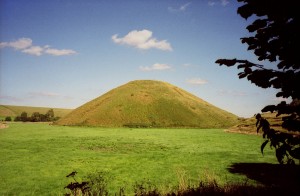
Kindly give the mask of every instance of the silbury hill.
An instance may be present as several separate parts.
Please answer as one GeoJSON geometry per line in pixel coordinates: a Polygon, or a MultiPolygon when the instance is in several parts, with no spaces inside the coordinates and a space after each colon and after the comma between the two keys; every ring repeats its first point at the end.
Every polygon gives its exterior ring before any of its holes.
{"type": "Polygon", "coordinates": [[[216,107],[184,90],[165,82],[148,80],[137,80],[118,87],[70,112],[70,113],[55,123],[61,125],[91,126],[114,127],[186,127],[209,128],[226,128],[237,124],[238,117],[228,112],[216,107]]]}

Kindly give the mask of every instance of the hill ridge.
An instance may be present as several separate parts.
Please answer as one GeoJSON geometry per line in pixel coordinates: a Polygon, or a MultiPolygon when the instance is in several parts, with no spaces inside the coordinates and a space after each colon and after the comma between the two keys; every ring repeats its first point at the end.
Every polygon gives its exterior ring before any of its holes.
{"type": "Polygon", "coordinates": [[[0,108],[0,117],[8,117],[6,116],[15,117],[21,115],[22,112],[26,112],[28,115],[29,117],[33,112],[46,113],[49,109],[53,109],[54,111],[55,116],[62,117],[66,115],[74,109],[56,108],[46,107],[28,106],[7,105],[2,105],[1,103],[0,108]]]}

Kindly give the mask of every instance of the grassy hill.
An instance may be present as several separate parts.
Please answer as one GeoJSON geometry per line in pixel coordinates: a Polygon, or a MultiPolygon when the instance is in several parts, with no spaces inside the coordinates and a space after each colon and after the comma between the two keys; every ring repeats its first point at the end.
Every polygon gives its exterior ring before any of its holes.
{"type": "Polygon", "coordinates": [[[42,114],[45,114],[49,109],[53,109],[55,116],[62,117],[66,115],[72,111],[72,109],[51,108],[43,107],[39,107],[21,106],[1,105],[0,105],[0,118],[4,118],[8,116],[13,117],[19,116],[22,112],[26,112],[28,115],[29,116],[34,112],[38,112],[42,114]]]}
{"type": "MultiPolygon", "coordinates": [[[[238,124],[234,125],[234,126],[227,129],[226,131],[231,132],[243,133],[248,134],[257,134],[256,129],[256,120],[254,116],[250,118],[240,118],[238,124]]],[[[282,122],[283,122],[282,119],[283,115],[276,117],[276,114],[278,113],[263,113],[262,116],[264,118],[270,123],[271,128],[281,131],[286,132],[281,126],[282,122]]],[[[261,129],[259,134],[261,134],[262,133],[261,129]]]]}
{"type": "Polygon", "coordinates": [[[82,125],[93,126],[116,127],[128,126],[129,127],[189,127],[212,128],[219,128],[230,127],[237,123],[237,116],[218,108],[203,100],[177,87],[165,82],[146,80],[133,81],[114,89],[99,97],[87,103],[76,109],[66,116],[58,121],[57,124],[62,125],[82,125]]]}

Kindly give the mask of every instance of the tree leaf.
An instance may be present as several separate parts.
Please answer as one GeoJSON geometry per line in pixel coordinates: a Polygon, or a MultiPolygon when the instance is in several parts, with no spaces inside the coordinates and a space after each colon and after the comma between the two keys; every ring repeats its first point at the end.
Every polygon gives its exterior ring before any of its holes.
{"type": "Polygon", "coordinates": [[[218,59],[215,63],[222,65],[225,65],[229,67],[234,65],[238,62],[237,61],[236,59],[218,59]]]}
{"type": "Polygon", "coordinates": [[[239,79],[245,78],[248,74],[243,72],[242,72],[237,75],[239,75],[239,79]]]}
{"type": "Polygon", "coordinates": [[[242,6],[238,8],[238,9],[237,13],[242,16],[242,17],[246,19],[252,15],[253,15],[253,11],[251,6],[248,5],[250,4],[246,4],[242,6]]]}
{"type": "Polygon", "coordinates": [[[279,163],[282,164],[284,163],[284,157],[286,154],[286,147],[284,145],[280,146],[280,147],[276,149],[276,156],[279,163]]]}
{"type": "Polygon", "coordinates": [[[260,111],[265,112],[271,112],[272,113],[277,110],[277,107],[274,105],[269,105],[265,107],[260,111]]]}
{"type": "Polygon", "coordinates": [[[263,151],[265,147],[269,141],[270,140],[266,140],[261,146],[261,152],[263,156],[263,151]]]}
{"type": "Polygon", "coordinates": [[[290,154],[293,158],[300,159],[300,147],[299,147],[297,148],[296,148],[290,151],[290,154]]]}
{"type": "Polygon", "coordinates": [[[252,71],[252,69],[248,67],[245,67],[244,72],[248,74],[250,74],[252,71]]]}

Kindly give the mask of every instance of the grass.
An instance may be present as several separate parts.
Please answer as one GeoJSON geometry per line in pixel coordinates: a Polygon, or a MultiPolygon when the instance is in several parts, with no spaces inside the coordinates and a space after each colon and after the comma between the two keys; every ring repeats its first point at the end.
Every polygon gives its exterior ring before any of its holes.
{"type": "Polygon", "coordinates": [[[200,180],[215,179],[220,185],[228,182],[237,183],[248,181],[249,184],[256,182],[252,180],[247,180],[246,176],[231,172],[230,168],[238,163],[277,163],[273,152],[267,148],[263,157],[260,152],[260,146],[262,142],[262,138],[258,136],[232,133],[227,133],[220,129],[140,129],[118,128],[75,127],[53,126],[45,124],[23,123],[10,123],[8,128],[0,129],[0,195],[58,195],[66,192],[63,188],[71,181],[64,176],[73,171],[77,171],[79,181],[91,173],[104,172],[109,178],[108,191],[115,193],[121,187],[125,187],[125,193],[132,193],[134,183],[145,182],[155,185],[161,192],[167,192],[179,184],[187,184],[191,185],[198,184],[200,180]]]}

